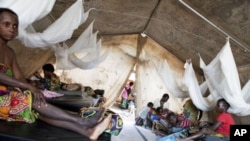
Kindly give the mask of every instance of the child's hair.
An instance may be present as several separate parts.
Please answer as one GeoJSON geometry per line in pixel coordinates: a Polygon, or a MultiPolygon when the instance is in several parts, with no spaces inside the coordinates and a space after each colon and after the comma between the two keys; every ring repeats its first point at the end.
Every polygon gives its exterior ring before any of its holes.
{"type": "Polygon", "coordinates": [[[53,65],[49,63],[48,64],[44,64],[42,68],[44,71],[54,72],[54,70],[55,70],[53,65]]]}
{"type": "Polygon", "coordinates": [[[173,112],[169,112],[171,113],[167,114],[166,118],[167,118],[168,121],[170,118],[170,117],[175,116],[177,115],[173,112]]]}
{"type": "Polygon", "coordinates": [[[169,94],[165,93],[166,94],[163,94],[162,98],[169,98],[169,94]]]}
{"type": "Polygon", "coordinates": [[[151,102],[148,102],[147,107],[153,107],[155,105],[151,102]]]}
{"type": "Polygon", "coordinates": [[[134,82],[132,81],[130,81],[129,84],[131,86],[133,86],[134,82]]]}
{"type": "Polygon", "coordinates": [[[161,107],[157,107],[156,112],[158,113],[162,113],[163,109],[161,107]]]}
{"type": "Polygon", "coordinates": [[[218,100],[218,103],[222,103],[225,108],[227,109],[231,106],[230,105],[224,98],[222,98],[218,100]]]}

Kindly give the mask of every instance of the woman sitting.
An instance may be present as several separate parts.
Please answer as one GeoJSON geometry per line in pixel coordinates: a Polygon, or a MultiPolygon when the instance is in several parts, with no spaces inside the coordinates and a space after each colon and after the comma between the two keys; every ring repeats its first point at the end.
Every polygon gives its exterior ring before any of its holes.
{"type": "Polygon", "coordinates": [[[179,138],[176,140],[181,141],[187,141],[191,140],[204,136],[204,140],[207,141],[229,141],[230,129],[230,125],[234,125],[235,123],[235,122],[231,114],[229,113],[227,113],[227,111],[230,106],[228,102],[224,99],[219,99],[217,102],[217,107],[216,105],[217,111],[219,114],[217,118],[215,123],[209,128],[204,128],[199,132],[196,133],[189,137],[181,139],[179,138]]]}

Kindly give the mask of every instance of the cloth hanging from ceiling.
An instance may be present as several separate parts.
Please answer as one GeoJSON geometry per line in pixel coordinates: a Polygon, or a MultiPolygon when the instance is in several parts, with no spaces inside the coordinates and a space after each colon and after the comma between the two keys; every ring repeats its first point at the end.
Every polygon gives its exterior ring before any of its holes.
{"type": "MultiPolygon", "coordinates": [[[[162,80],[164,81],[165,85],[170,92],[172,94],[176,97],[181,98],[188,98],[190,96],[189,93],[189,92],[186,87],[181,80],[179,83],[178,83],[172,71],[169,66],[168,62],[165,58],[160,64],[158,68],[158,72],[161,77],[162,80]]],[[[207,86],[206,81],[204,81],[200,86],[199,88],[201,92],[202,95],[205,95],[206,92],[208,87],[207,86]]],[[[187,64],[187,62],[185,66],[184,64],[184,68],[187,64]]]]}
{"type": "MultiPolygon", "coordinates": [[[[192,64],[191,62],[186,62],[185,66],[185,71],[184,75],[183,80],[184,85],[186,86],[188,90],[189,96],[192,100],[195,106],[199,109],[203,111],[207,111],[211,110],[215,107],[217,99],[219,98],[217,94],[218,93],[210,93],[207,97],[203,97],[202,93],[199,86],[198,81],[195,75],[195,73],[193,69],[192,64]]],[[[207,85],[207,79],[205,84],[207,85]]]]}
{"type": "Polygon", "coordinates": [[[207,65],[206,66],[200,56],[200,66],[202,69],[204,73],[205,78],[207,81],[209,90],[216,93],[220,96],[224,98],[230,103],[231,107],[228,112],[235,114],[239,116],[243,116],[250,115],[250,102],[245,99],[246,96],[249,95],[249,85],[246,84],[243,89],[245,91],[242,91],[239,76],[234,58],[231,50],[230,45],[229,38],[226,43],[221,50],[213,60],[207,65]]]}
{"type": "MultiPolygon", "coordinates": [[[[167,56],[167,55],[171,54],[165,51],[164,51],[162,47],[151,45],[149,45],[145,44],[140,54],[139,61],[136,66],[136,80],[135,84],[136,98],[137,114],[142,108],[146,106],[148,102],[152,102],[154,103],[154,107],[156,108],[160,106],[160,100],[162,96],[164,93],[168,93],[170,97],[167,103],[168,103],[169,107],[168,108],[172,111],[179,113],[182,113],[183,109],[182,105],[184,100],[177,97],[172,93],[171,92],[162,80],[161,77],[162,77],[159,73],[158,69],[159,63],[165,58],[162,56],[167,56]]],[[[174,63],[177,63],[176,59],[174,63]]],[[[180,70],[175,70],[178,71],[180,70]]]]}
{"type": "Polygon", "coordinates": [[[109,50],[112,48],[112,50],[104,61],[93,69],[81,69],[77,68],[69,70],[56,70],[56,74],[60,75],[61,80],[68,83],[80,83],[84,86],[90,86],[94,89],[101,89],[105,90],[104,96],[105,96],[107,100],[104,106],[108,107],[112,105],[120,95],[122,89],[130,74],[133,69],[135,62],[135,58],[134,53],[135,55],[136,50],[135,46],[123,45],[120,39],[118,43],[122,44],[121,46],[117,46],[113,47],[109,45],[102,46],[104,51],[109,50]]]}
{"type": "MultiPolygon", "coordinates": [[[[236,65],[230,46],[229,39],[226,43],[216,57],[212,60],[210,64],[206,65],[200,57],[200,65],[204,73],[205,78],[207,83],[203,83],[208,87],[209,91],[209,95],[205,97],[203,96],[204,90],[202,90],[199,84],[192,66],[192,62],[186,62],[185,66],[185,70],[183,78],[183,83],[186,87],[188,91],[183,91],[177,86],[175,81],[173,77],[169,71],[169,68],[165,61],[165,67],[160,71],[166,70],[168,77],[162,77],[165,81],[164,81],[166,85],[171,86],[170,91],[176,96],[182,97],[182,93],[189,96],[197,107],[198,108],[204,111],[208,111],[213,109],[216,105],[216,101],[220,98],[224,98],[228,101],[231,106],[229,112],[239,116],[243,116],[250,115],[250,103],[249,99],[250,85],[250,79],[241,90],[241,87],[238,73],[236,65]],[[171,81],[167,81],[168,79],[171,81]]],[[[160,73],[164,76],[164,73],[160,73]]]]}
{"type": "Polygon", "coordinates": [[[7,7],[11,9],[17,13],[19,17],[19,22],[20,22],[18,39],[21,40],[24,45],[31,48],[41,48],[43,49],[52,48],[56,56],[58,69],[74,69],[72,68],[90,69],[96,66],[106,58],[110,50],[107,51],[101,55],[101,40],[97,42],[96,38],[97,32],[93,34],[93,21],[86,32],[82,33],[82,36],[74,43],[72,47],[68,47],[65,43],[63,47],[57,43],[63,42],[70,38],[75,30],[83,23],[87,20],[89,13],[92,9],[90,9],[85,13],[82,5],[82,0],[78,0],[73,4],[62,14],[60,18],[55,21],[41,33],[36,32],[32,25],[35,22],[48,15],[52,9],[55,3],[55,0],[38,0],[34,1],[30,0],[19,1],[13,0],[1,0],[0,5],[3,7],[7,7]],[[75,52],[85,54],[85,56],[79,58],[75,52]],[[32,6],[29,5],[32,3],[32,6]]]}
{"type": "Polygon", "coordinates": [[[93,35],[93,26],[94,22],[91,22],[91,23],[88,27],[78,38],[71,47],[68,47],[64,42],[62,47],[60,44],[56,44],[58,45],[52,47],[52,49],[55,53],[56,59],[56,68],[58,69],[62,69],[66,70],[73,69],[77,67],[83,69],[92,69],[96,66],[100,64],[102,61],[106,59],[112,48],[110,48],[106,49],[104,53],[101,54],[102,40],[97,41],[97,33],[96,31],[93,35]]]}

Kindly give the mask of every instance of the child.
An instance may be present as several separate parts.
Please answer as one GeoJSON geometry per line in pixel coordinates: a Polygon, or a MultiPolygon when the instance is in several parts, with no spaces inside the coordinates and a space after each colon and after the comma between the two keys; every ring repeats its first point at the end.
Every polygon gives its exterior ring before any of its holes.
{"type": "Polygon", "coordinates": [[[151,114],[150,118],[152,122],[152,131],[154,132],[156,128],[156,125],[161,121],[159,120],[164,119],[164,116],[162,115],[163,113],[163,109],[161,107],[157,107],[157,109],[151,114]]]}
{"type": "Polygon", "coordinates": [[[154,105],[152,102],[148,102],[146,107],[145,107],[140,111],[139,116],[136,120],[136,125],[142,126],[142,124],[145,128],[147,124],[147,118],[148,114],[152,109],[154,105]]]}
{"type": "Polygon", "coordinates": [[[159,138],[157,141],[164,141],[175,140],[176,136],[179,136],[187,134],[187,129],[192,126],[193,126],[193,123],[189,120],[183,115],[181,114],[177,114],[172,112],[167,115],[168,127],[166,130],[166,131],[169,135],[159,138]]]}
{"type": "Polygon", "coordinates": [[[53,65],[49,63],[48,64],[44,64],[42,68],[43,69],[44,77],[44,78],[40,76],[40,75],[37,71],[34,75],[40,80],[40,86],[38,86],[38,87],[53,91],[58,90],[60,89],[61,85],[60,78],[54,73],[54,69],[55,70],[53,65]]]}
{"type": "Polygon", "coordinates": [[[131,92],[131,89],[134,84],[134,83],[135,82],[131,81],[130,82],[126,84],[123,90],[121,95],[122,99],[120,106],[120,108],[125,109],[129,108],[128,107],[128,98],[131,92]]]}

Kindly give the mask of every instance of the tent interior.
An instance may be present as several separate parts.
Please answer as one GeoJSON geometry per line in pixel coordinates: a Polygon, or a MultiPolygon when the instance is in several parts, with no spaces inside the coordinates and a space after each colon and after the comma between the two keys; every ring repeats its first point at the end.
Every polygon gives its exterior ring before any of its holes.
{"type": "Polygon", "coordinates": [[[29,78],[37,71],[41,71],[42,64],[53,63],[56,68],[56,72],[63,81],[70,83],[80,83],[85,86],[90,86],[96,89],[104,89],[107,100],[106,106],[112,105],[117,99],[128,80],[132,79],[135,83],[132,92],[136,99],[136,113],[150,101],[154,102],[155,106],[159,105],[159,100],[164,93],[170,94],[169,106],[170,110],[181,113],[183,109],[182,105],[187,98],[191,98],[197,107],[209,113],[214,106],[214,101],[220,97],[225,98],[232,106],[231,112],[234,113],[237,124],[249,124],[250,113],[248,96],[250,92],[250,27],[250,1],[220,0],[205,1],[195,0],[86,0],[27,0],[21,4],[14,0],[0,0],[0,6],[11,8],[20,15],[20,31],[18,37],[9,44],[17,54],[18,61],[25,77],[29,78]],[[207,87],[203,92],[201,86],[204,82],[208,82],[207,87]]]}

